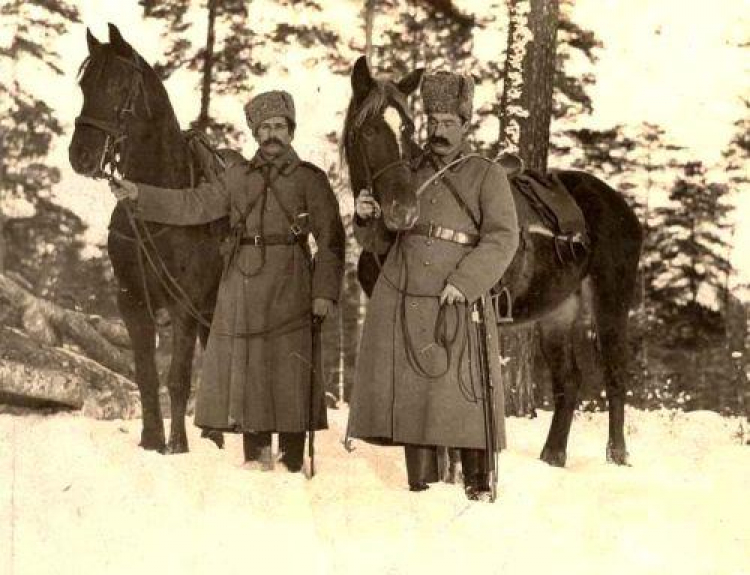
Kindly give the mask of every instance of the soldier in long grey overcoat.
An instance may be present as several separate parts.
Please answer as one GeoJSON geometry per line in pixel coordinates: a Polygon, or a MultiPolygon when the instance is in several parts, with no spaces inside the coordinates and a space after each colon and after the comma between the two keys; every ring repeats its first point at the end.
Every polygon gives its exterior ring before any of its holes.
{"type": "Polygon", "coordinates": [[[271,432],[280,432],[281,460],[291,472],[301,470],[304,450],[304,433],[310,426],[311,412],[315,429],[327,428],[323,388],[316,386],[311,410],[312,370],[317,358],[312,357],[312,320],[328,315],[339,296],[344,262],[344,234],[338,204],[325,173],[312,164],[300,160],[291,145],[296,123],[293,101],[289,93],[276,91],[259,94],[246,105],[246,119],[260,147],[252,160],[230,166],[218,184],[204,183],[193,189],[166,189],[123,181],[113,187],[116,197],[136,199],[135,212],[145,220],[177,225],[199,225],[229,215],[233,233],[226,257],[231,257],[221,281],[203,364],[202,383],[197,393],[195,423],[205,429],[242,432],[246,461],[259,462],[263,469],[272,468],[271,432]],[[308,233],[314,236],[317,248],[313,261],[308,250],[308,233]]]}
{"type": "MultiPolygon", "coordinates": [[[[426,188],[419,199],[420,214],[412,231],[400,234],[391,246],[377,217],[378,207],[371,196],[360,196],[356,209],[362,224],[355,230],[364,248],[379,253],[389,252],[367,308],[350,410],[349,435],[375,443],[405,446],[408,479],[411,490],[420,491],[438,479],[436,445],[460,448],[467,495],[472,499],[480,499],[489,490],[485,451],[487,444],[481,395],[481,374],[475,369],[478,343],[476,330],[470,328],[468,307],[497,283],[513,258],[520,239],[514,203],[507,178],[500,167],[482,158],[472,157],[458,163],[426,188]]],[[[422,95],[428,118],[429,142],[424,154],[413,162],[416,185],[421,185],[439,169],[469,152],[465,140],[471,115],[473,88],[472,79],[440,72],[423,78],[422,95]]],[[[486,307],[486,316],[489,370],[496,385],[497,445],[504,446],[504,410],[496,323],[491,305],[486,307]]]]}

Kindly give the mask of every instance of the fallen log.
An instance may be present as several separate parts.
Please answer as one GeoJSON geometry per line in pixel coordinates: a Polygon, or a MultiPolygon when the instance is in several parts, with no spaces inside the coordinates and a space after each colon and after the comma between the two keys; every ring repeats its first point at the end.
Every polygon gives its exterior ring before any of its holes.
{"type": "Polygon", "coordinates": [[[0,403],[16,406],[42,408],[49,407],[82,410],[85,415],[101,419],[130,418],[140,416],[140,403],[137,388],[132,381],[68,349],[52,347],[42,344],[16,329],[0,327],[0,403]]]}
{"type": "Polygon", "coordinates": [[[64,341],[70,341],[79,347],[85,355],[103,366],[128,377],[133,376],[133,363],[129,354],[124,352],[103,334],[110,334],[118,345],[129,343],[123,328],[109,326],[105,327],[101,318],[93,322],[83,313],[63,308],[51,302],[35,296],[18,282],[5,274],[0,274],[0,297],[6,304],[20,311],[22,324],[25,332],[37,342],[50,347],[58,346],[64,341]]]}

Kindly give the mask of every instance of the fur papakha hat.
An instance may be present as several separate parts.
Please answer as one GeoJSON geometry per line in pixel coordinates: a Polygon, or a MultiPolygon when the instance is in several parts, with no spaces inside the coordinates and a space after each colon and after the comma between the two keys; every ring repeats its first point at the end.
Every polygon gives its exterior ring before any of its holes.
{"type": "Polygon", "coordinates": [[[424,75],[421,87],[421,93],[426,114],[439,113],[451,113],[459,115],[465,121],[471,120],[473,107],[474,85],[473,79],[469,76],[464,76],[445,71],[441,71],[434,74],[424,75]]]}
{"type": "Polygon", "coordinates": [[[251,99],[244,108],[247,120],[252,130],[255,130],[263,121],[273,117],[285,117],[291,122],[292,126],[296,125],[295,109],[292,96],[287,91],[270,91],[259,94],[251,99]]]}

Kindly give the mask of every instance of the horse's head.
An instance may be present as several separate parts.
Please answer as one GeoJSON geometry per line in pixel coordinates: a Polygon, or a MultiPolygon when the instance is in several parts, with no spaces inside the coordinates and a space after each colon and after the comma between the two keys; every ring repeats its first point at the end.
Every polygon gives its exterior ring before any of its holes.
{"type": "Polygon", "coordinates": [[[356,198],[362,190],[369,190],[381,206],[385,225],[392,230],[411,229],[418,217],[418,201],[414,188],[410,161],[416,147],[413,141],[414,123],[409,110],[407,98],[418,86],[423,70],[416,70],[397,82],[375,80],[371,74],[365,58],[361,56],[355,64],[351,79],[353,93],[348,109],[342,139],[352,187],[356,198]]]}
{"type": "Polygon", "coordinates": [[[154,115],[154,108],[160,104],[155,97],[150,98],[146,83],[159,83],[153,71],[131,46],[124,40],[116,26],[109,24],[110,44],[101,43],[87,29],[87,39],[89,54],[79,70],[80,84],[83,94],[83,104],[69,148],[69,160],[76,173],[91,177],[104,177],[108,168],[123,168],[126,140],[136,137],[137,133],[145,131],[154,115]]]}

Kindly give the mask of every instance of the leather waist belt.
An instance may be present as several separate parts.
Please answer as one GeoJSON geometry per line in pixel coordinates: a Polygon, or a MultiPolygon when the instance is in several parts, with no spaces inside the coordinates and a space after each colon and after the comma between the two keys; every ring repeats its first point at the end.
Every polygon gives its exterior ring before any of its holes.
{"type": "Polygon", "coordinates": [[[267,245],[293,245],[299,241],[298,237],[290,233],[288,234],[270,234],[262,236],[258,235],[252,236],[243,236],[240,241],[240,245],[260,246],[267,245]]]}
{"type": "Polygon", "coordinates": [[[479,235],[454,230],[433,224],[416,224],[409,232],[416,235],[425,236],[455,243],[462,245],[475,246],[479,240],[479,235]]]}

